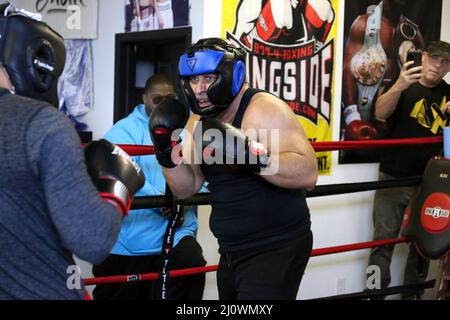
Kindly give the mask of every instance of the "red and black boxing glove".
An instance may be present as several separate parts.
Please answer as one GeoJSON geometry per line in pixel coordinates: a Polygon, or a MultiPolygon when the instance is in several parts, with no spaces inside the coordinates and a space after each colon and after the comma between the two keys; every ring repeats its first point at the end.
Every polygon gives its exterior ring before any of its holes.
{"type": "Polygon", "coordinates": [[[128,154],[119,147],[103,139],[98,141],[94,141],[88,144],[84,149],[85,157],[88,173],[101,196],[104,200],[115,205],[123,217],[128,214],[134,194],[144,185],[145,180],[145,176],[138,164],[134,162],[128,154]]]}
{"type": "Polygon", "coordinates": [[[189,115],[188,107],[175,98],[166,99],[154,109],[150,115],[149,128],[151,137],[155,150],[155,154],[159,164],[164,167],[169,168],[173,168],[178,164],[173,161],[173,155],[172,153],[175,148],[181,141],[180,134],[187,122],[189,115]]]}

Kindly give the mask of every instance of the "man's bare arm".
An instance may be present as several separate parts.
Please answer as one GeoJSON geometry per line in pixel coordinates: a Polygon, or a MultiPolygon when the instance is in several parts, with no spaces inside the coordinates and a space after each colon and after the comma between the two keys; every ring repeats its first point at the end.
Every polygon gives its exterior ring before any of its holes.
{"type": "Polygon", "coordinates": [[[270,153],[270,166],[262,171],[262,177],[269,182],[280,187],[287,188],[296,188],[309,190],[313,189],[317,181],[318,175],[317,160],[313,149],[300,123],[290,108],[281,100],[269,94],[258,94],[253,98],[243,121],[242,128],[245,134],[249,129],[262,130],[268,129],[266,137],[260,136],[258,141],[266,145],[270,153]]]}

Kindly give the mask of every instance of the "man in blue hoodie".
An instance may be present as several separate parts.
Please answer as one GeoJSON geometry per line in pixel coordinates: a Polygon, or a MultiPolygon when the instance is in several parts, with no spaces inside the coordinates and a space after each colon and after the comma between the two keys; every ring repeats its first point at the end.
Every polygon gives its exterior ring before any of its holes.
{"type": "MultiPolygon", "coordinates": [[[[137,274],[153,272],[159,272],[162,267],[161,247],[168,220],[165,209],[154,208],[148,209],[131,210],[128,216],[124,219],[119,237],[108,258],[101,264],[94,266],[93,272],[96,277],[129,274],[137,274]]],[[[154,108],[166,98],[175,96],[173,85],[167,76],[163,74],[155,74],[146,81],[143,97],[143,104],[136,106],[132,113],[125,118],[117,122],[103,137],[113,143],[122,144],[152,145],[148,128],[149,116],[154,108]]],[[[204,266],[206,262],[202,254],[202,250],[195,237],[198,226],[196,208],[190,207],[184,210],[182,225],[176,229],[173,249],[170,256],[168,269],[180,269],[204,266]]],[[[118,284],[97,286],[93,293],[96,299],[152,299],[160,299],[160,288],[157,281],[130,284],[118,284]]],[[[134,156],[135,161],[140,165],[146,176],[144,187],[137,192],[135,196],[144,196],[161,195],[165,193],[166,183],[161,169],[154,155],[134,156]]],[[[205,274],[191,276],[174,278],[169,280],[167,298],[177,300],[202,300],[205,281],[205,274]]]]}

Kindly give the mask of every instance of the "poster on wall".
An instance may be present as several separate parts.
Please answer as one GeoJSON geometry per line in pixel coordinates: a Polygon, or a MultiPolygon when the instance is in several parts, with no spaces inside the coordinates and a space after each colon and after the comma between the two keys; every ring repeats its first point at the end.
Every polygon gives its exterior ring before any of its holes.
{"type": "Polygon", "coordinates": [[[39,0],[10,0],[9,2],[19,9],[24,9],[31,12],[36,12],[41,14],[43,20],[64,37],[64,39],[97,39],[98,9],[98,0],[83,0],[61,1],[39,0]]]}
{"type": "MultiPolygon", "coordinates": [[[[222,2],[222,35],[247,51],[247,77],[250,87],[264,89],[279,97],[287,103],[301,122],[310,141],[332,141],[332,132],[334,73],[335,45],[337,29],[338,5],[336,0],[231,0],[222,2]]],[[[317,157],[320,174],[331,174],[331,152],[317,152],[317,157]]]]}
{"type": "MultiPolygon", "coordinates": [[[[383,139],[387,129],[385,124],[375,120],[374,112],[375,106],[378,97],[389,89],[398,78],[401,67],[405,62],[408,51],[423,51],[431,40],[440,40],[442,0],[385,0],[381,1],[365,0],[347,0],[345,4],[343,66],[342,81],[342,108],[340,126],[340,140],[364,140],[383,139]]],[[[339,157],[339,163],[358,163],[377,162],[383,148],[346,151],[341,151],[339,157]]]]}
{"type": "Polygon", "coordinates": [[[125,0],[125,32],[131,32],[153,30],[163,29],[190,25],[189,19],[190,7],[190,0],[125,0]]]}

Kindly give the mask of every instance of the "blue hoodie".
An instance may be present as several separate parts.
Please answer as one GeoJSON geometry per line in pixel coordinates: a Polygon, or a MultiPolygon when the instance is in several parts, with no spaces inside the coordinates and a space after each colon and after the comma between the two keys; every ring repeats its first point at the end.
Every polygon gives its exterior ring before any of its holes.
{"type": "MultiPolygon", "coordinates": [[[[151,254],[154,255],[161,253],[162,239],[168,222],[167,218],[163,217],[159,208],[148,209],[130,210],[129,215],[123,220],[121,229],[118,240],[112,250],[113,254],[134,256],[151,254]]],[[[121,144],[152,145],[148,127],[149,118],[145,111],[145,104],[140,104],[125,118],[117,122],[106,134],[104,138],[113,143],[121,144]]],[[[134,156],[133,157],[143,170],[146,177],[146,181],[143,187],[136,194],[136,196],[144,196],[161,195],[165,193],[166,182],[161,168],[154,155],[134,156]]],[[[190,210],[184,213],[184,223],[180,228],[176,229],[174,245],[178,243],[180,239],[186,236],[194,236],[198,227],[196,210],[190,206],[190,210]]]]}

